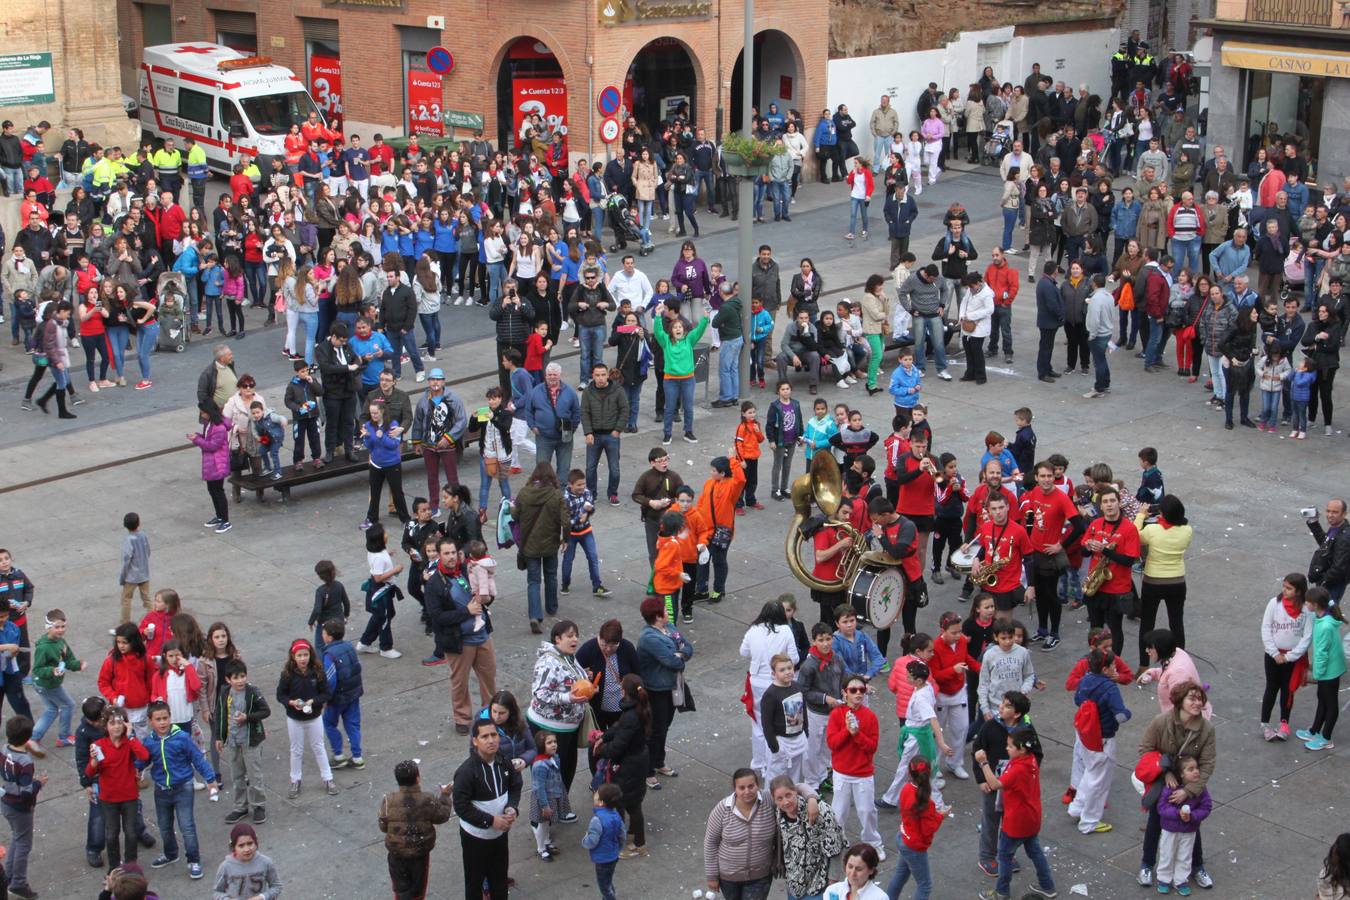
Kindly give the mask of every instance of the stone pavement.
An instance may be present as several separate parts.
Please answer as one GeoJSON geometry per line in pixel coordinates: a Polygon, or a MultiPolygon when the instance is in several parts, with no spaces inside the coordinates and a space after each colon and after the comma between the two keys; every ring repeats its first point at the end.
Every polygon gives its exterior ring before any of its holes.
{"type": "MultiPolygon", "coordinates": [[[[1015,317],[1020,363],[992,369],[988,386],[927,381],[937,451],[956,452],[966,477],[974,476],[986,430],[1013,431],[1012,409],[1032,406],[1041,454],[1065,453],[1074,476],[1093,461],[1108,461],[1132,488],[1137,482],[1137,449],[1158,446],[1168,488],[1185,500],[1197,537],[1189,555],[1189,646],[1212,690],[1220,756],[1210,787],[1218,806],[1203,831],[1215,898],[1308,897],[1327,844],[1343,826],[1350,803],[1339,769],[1344,750],[1312,755],[1299,744],[1264,744],[1256,721],[1262,678],[1259,616],[1285,572],[1304,570],[1313,545],[1296,510],[1321,503],[1346,472],[1342,448],[1319,436],[1299,444],[1244,429],[1227,433],[1200,390],[1167,372],[1147,377],[1131,353],[1115,353],[1112,396],[1092,403],[1080,399],[1088,380],[1072,375],[1045,386],[1028,373],[1034,337],[1030,286],[1025,284],[1015,317]]],[[[199,526],[210,514],[195,449],[175,450],[194,426],[194,375],[209,359],[202,342],[169,364],[153,391],[92,397],[75,424],[18,411],[15,383],[0,387],[0,506],[16,529],[1,541],[37,584],[37,610],[61,605],[71,616],[70,640],[92,670],[69,677],[73,697],[91,694],[115,613],[122,513],[137,510],[152,544],[152,585],[176,588],[201,623],[229,622],[257,685],[270,697],[290,639],[307,634],[315,559],[332,558],[353,597],[365,575],[360,520],[366,494],[361,476],[295,490],[292,503],[245,501],[233,510],[234,531],[217,537],[199,526]]],[[[263,851],[278,862],[288,897],[381,897],[388,888],[375,812],[398,760],[418,757],[428,786],[448,781],[467,748],[450,726],[446,669],[418,666],[429,647],[407,602],[394,626],[401,660],[365,657],[365,771],[338,771],[339,797],[325,796],[309,759],[301,798],[285,801],[287,744],[281,710],[275,710],[264,749],[269,821],[259,829],[263,851]]],[[[774,502],[738,520],[727,601],[699,608],[687,632],[697,648],[689,672],[700,710],[677,718],[669,742],[677,777],[645,800],[651,858],[621,864],[615,882],[621,896],[683,898],[703,885],[701,842],[708,809],[729,791],[729,773],[749,760],[748,727],[738,700],[744,669],[736,647],[763,602],[787,590],[808,598],[784,566],[782,547],[792,510],[774,502]]],[[[1070,612],[1058,651],[1032,654],[1047,689],[1033,697],[1033,716],[1046,746],[1043,835],[1061,896],[1080,883],[1094,899],[1144,896],[1135,883],[1142,818],[1127,780],[1138,738],[1157,706],[1150,690],[1124,690],[1135,719],[1123,726],[1107,835],[1079,836],[1058,802],[1071,761],[1073,707],[1062,681],[1084,646],[1085,615],[1070,612]]],[[[644,414],[639,435],[627,436],[621,509],[600,506],[595,525],[610,599],[593,598],[579,582],[561,606],[588,637],[604,619],[619,617],[633,638],[641,626],[636,610],[648,574],[640,528],[627,492],[660,434],[644,414]]],[[[848,205],[841,187],[804,186],[790,225],[756,227],[756,242],[770,242],[787,276],[803,254],[815,258],[830,290],[860,283],[887,260],[878,202],[870,243],[844,244],[848,205]]],[[[46,897],[93,897],[101,876],[82,861],[85,805],[71,770],[71,750],[54,750],[41,767],[53,776],[37,809],[31,883],[46,897]]],[[[593,872],[579,843],[585,818],[559,831],[560,860],[541,863],[524,822],[510,835],[517,897],[594,897],[593,872]]],[[[946,796],[955,806],[931,853],[937,897],[970,896],[993,885],[976,867],[978,792],[970,785],[951,783],[946,796]]],[[[526,628],[523,581],[509,551],[501,555],[495,624],[500,686],[526,697],[538,640],[526,628]]],[[[912,248],[922,258],[938,237],[941,213],[954,198],[968,205],[982,259],[998,235],[997,178],[978,172],[950,178],[924,193],[912,248]]],[[[190,883],[181,863],[149,875],[161,898],[203,898],[227,843],[229,797],[214,805],[199,793],[196,808],[208,881],[190,883]]],[[[697,486],[730,441],[736,414],[699,408],[699,445],[672,444],[673,467],[697,486]]],[[[478,339],[442,357],[462,396],[475,405],[490,383],[491,341],[478,339]]],[[[429,897],[462,897],[459,842],[454,821],[441,828],[429,897]]],[[[894,770],[897,723],[885,690],[873,702],[883,725],[877,779],[884,787],[894,770]]],[[[882,432],[891,415],[888,397],[824,386],[820,396],[851,402],[882,432]]],[[[289,367],[261,352],[247,362],[275,404],[289,367]]],[[[951,583],[936,587],[919,627],[933,634],[941,611],[966,611],[951,583]]],[[[713,220],[700,246],[709,262],[734,245],[724,220],[713,220]]],[[[643,265],[654,280],[675,255],[672,243],[643,265]]],[[[1295,705],[1294,727],[1310,720],[1314,698],[1304,690],[1295,705]]],[[[404,472],[410,494],[424,489],[420,465],[404,472]]],[[[897,816],[883,810],[881,829],[893,848],[897,816]]],[[[1126,659],[1135,664],[1134,627],[1127,622],[1126,659]]],[[[587,808],[584,782],[571,795],[579,812],[587,808]]],[[[884,886],[894,868],[894,852],[879,874],[884,886]]],[[[476,489],[472,458],[461,474],[476,489]]]]}

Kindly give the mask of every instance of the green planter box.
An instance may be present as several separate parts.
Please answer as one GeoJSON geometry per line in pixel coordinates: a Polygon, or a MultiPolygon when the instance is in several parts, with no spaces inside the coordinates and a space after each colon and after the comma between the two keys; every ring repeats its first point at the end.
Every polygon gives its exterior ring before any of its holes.
{"type": "Polygon", "coordinates": [[[755,177],[767,175],[769,170],[769,164],[767,160],[762,163],[748,163],[740,155],[723,151],[722,158],[730,175],[742,177],[755,177]]]}

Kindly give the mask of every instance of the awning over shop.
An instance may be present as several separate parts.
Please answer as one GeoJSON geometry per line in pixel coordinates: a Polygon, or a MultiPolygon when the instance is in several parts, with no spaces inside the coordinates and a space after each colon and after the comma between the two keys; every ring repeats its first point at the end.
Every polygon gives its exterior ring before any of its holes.
{"type": "Polygon", "coordinates": [[[1302,76],[1350,78],[1350,53],[1316,49],[1255,44],[1225,42],[1222,46],[1221,56],[1222,64],[1233,67],[1279,72],[1302,76]]]}

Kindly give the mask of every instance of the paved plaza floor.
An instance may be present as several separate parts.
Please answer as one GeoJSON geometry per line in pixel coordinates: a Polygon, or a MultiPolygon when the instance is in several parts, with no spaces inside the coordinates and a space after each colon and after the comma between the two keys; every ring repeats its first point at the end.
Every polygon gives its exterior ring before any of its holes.
{"type": "MultiPolygon", "coordinates": [[[[1090,463],[1107,462],[1132,489],[1138,483],[1138,448],[1157,446],[1168,490],[1183,499],[1197,536],[1188,556],[1187,646],[1210,687],[1218,736],[1218,765],[1209,786],[1217,805],[1203,829],[1214,898],[1310,897],[1326,846],[1350,818],[1342,749],[1315,755],[1298,743],[1268,744],[1260,740],[1261,612],[1287,571],[1305,571],[1313,543],[1298,514],[1347,483],[1345,435],[1297,442],[1243,428],[1227,433],[1200,388],[1166,370],[1151,375],[1125,350],[1112,354],[1113,390],[1103,401],[1082,400],[1091,380],[1071,374],[1048,386],[1034,379],[1033,287],[1024,281],[1015,309],[1016,366],[994,363],[986,386],[926,380],[936,452],[954,452],[966,477],[974,479],[986,431],[1014,432],[1012,409],[1032,407],[1041,456],[1063,452],[1075,477],[1090,463]]],[[[294,490],[291,503],[245,501],[232,507],[233,531],[218,537],[200,526],[211,514],[195,451],[183,436],[195,428],[195,376],[210,360],[208,340],[177,356],[157,355],[154,390],[101,392],[77,409],[76,423],[19,410],[24,360],[6,346],[0,354],[0,509],[9,528],[0,540],[36,583],[36,611],[59,605],[71,614],[70,642],[92,669],[66,678],[73,697],[90,695],[116,613],[122,513],[139,511],[153,548],[152,587],[175,587],[199,622],[227,621],[259,687],[271,698],[289,641],[306,634],[317,558],[332,558],[356,603],[352,626],[364,624],[357,587],[365,577],[361,521],[367,491],[361,475],[294,490]]],[[[449,721],[448,671],[418,665],[429,650],[409,598],[394,623],[399,661],[365,656],[365,770],[337,772],[340,796],[325,796],[310,758],[301,797],[285,800],[288,747],[280,709],[275,709],[263,750],[269,820],[259,830],[262,850],[278,863],[288,898],[382,897],[388,884],[376,810],[399,759],[419,758],[426,785],[448,782],[468,749],[449,721]]],[[[730,791],[730,772],[749,761],[749,725],[739,701],[744,673],[739,640],[765,600],[793,591],[814,618],[806,593],[784,566],[783,541],[792,513],[789,504],[766,501],[767,509],[738,518],[726,601],[699,607],[687,633],[697,649],[687,676],[697,692],[699,712],[677,717],[669,739],[674,777],[645,801],[650,859],[622,862],[615,877],[619,896],[676,900],[703,886],[702,839],[707,812],[730,791]]],[[[1057,651],[1031,653],[1046,690],[1034,694],[1032,714],[1045,746],[1043,837],[1061,897],[1141,898],[1147,891],[1134,883],[1144,820],[1128,778],[1138,739],[1158,706],[1151,689],[1123,690],[1135,718],[1122,727],[1106,835],[1080,836],[1059,802],[1071,761],[1073,705],[1063,680],[1085,648],[1086,615],[1068,611],[1057,651]]],[[[600,506],[595,522],[608,598],[591,597],[581,577],[560,607],[590,637],[602,621],[617,616],[633,639],[648,569],[631,486],[661,434],[649,415],[653,391],[647,386],[639,435],[624,435],[623,507],[600,506]]],[[[790,223],[755,227],[756,243],[771,243],[787,280],[802,255],[814,258],[829,291],[858,284],[887,263],[881,202],[872,203],[871,241],[846,244],[847,198],[842,186],[804,185],[790,223]]],[[[73,771],[71,749],[54,750],[40,767],[52,776],[38,806],[30,883],[45,897],[94,897],[102,875],[84,862],[85,803],[73,771]]],[[[543,863],[523,822],[509,835],[516,897],[595,897],[593,871],[579,842],[587,819],[559,829],[560,860],[543,863]]],[[[993,884],[976,866],[979,795],[972,784],[952,782],[945,795],[955,806],[930,853],[938,898],[969,897],[993,884]]],[[[911,249],[924,259],[940,235],[940,215],[954,199],[968,206],[982,266],[998,236],[998,179],[986,170],[953,175],[923,194],[911,249]]],[[[499,686],[526,697],[538,640],[527,630],[523,578],[510,551],[499,556],[499,600],[494,610],[499,686]]],[[[451,307],[442,311],[449,348],[439,362],[472,408],[496,379],[484,312],[451,307]]],[[[216,805],[198,793],[196,811],[208,880],[189,883],[183,863],[150,873],[152,886],[165,900],[204,897],[227,846],[229,795],[216,805]]],[[[737,415],[699,405],[696,445],[672,444],[672,469],[701,486],[713,457],[727,451],[737,415]]],[[[254,373],[264,399],[277,406],[290,366],[278,356],[281,336],[274,328],[235,343],[241,371],[254,373]]],[[[457,824],[443,825],[431,868],[431,898],[463,897],[457,824]]],[[[883,789],[895,769],[897,725],[890,694],[873,698],[882,726],[877,779],[883,789]]],[[[820,396],[850,402],[884,435],[891,415],[889,397],[825,385],[820,396]]],[[[707,261],[728,260],[736,240],[729,220],[704,217],[700,253],[707,261]]],[[[919,616],[920,628],[932,633],[943,610],[967,611],[949,579],[919,616]]],[[[653,280],[667,273],[678,245],[659,231],[660,250],[641,265],[653,280]]],[[[1315,704],[1309,689],[1297,695],[1293,726],[1307,727],[1315,704]]],[[[404,480],[410,495],[425,491],[420,463],[407,465],[404,480]]],[[[893,810],[881,812],[882,832],[892,850],[898,822],[893,810]]],[[[478,466],[471,454],[460,474],[476,491],[478,466]]],[[[571,800],[583,812],[590,796],[580,777],[571,800]]],[[[1126,660],[1136,664],[1134,624],[1127,623],[1126,660]]],[[[893,852],[878,876],[884,886],[896,864],[893,852]]],[[[1029,885],[1027,867],[1014,883],[1014,896],[1029,885]]]]}

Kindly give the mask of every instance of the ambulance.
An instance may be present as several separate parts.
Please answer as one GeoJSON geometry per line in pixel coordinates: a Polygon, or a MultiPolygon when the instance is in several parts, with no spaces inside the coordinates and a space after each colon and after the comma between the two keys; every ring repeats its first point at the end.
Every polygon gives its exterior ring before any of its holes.
{"type": "MultiPolygon", "coordinates": [[[[290,69],[274,64],[267,56],[247,56],[222,45],[199,42],[188,42],[145,47],[139,75],[139,117],[143,130],[152,138],[172,137],[183,151],[182,139],[192,135],[205,152],[211,169],[229,176],[235,163],[255,157],[285,157],[283,139],[292,124],[301,124],[318,109],[300,79],[290,69]]],[[[271,163],[262,158],[260,166],[271,163]]]]}

